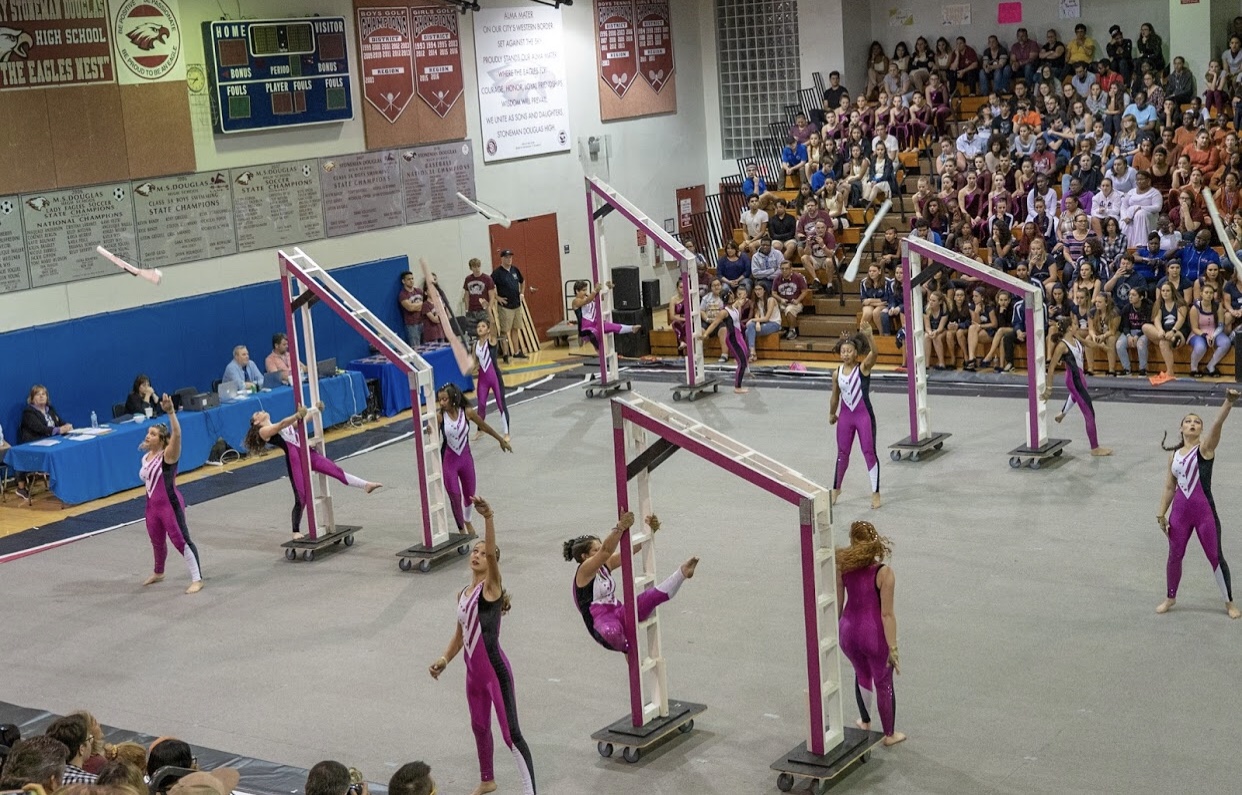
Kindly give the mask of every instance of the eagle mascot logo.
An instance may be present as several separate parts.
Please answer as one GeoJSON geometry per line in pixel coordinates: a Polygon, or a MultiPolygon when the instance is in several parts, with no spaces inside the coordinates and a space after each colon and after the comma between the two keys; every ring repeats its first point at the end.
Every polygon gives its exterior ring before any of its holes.
{"type": "Polygon", "coordinates": [[[153,51],[156,45],[165,43],[171,34],[169,29],[160,24],[151,22],[142,22],[126,32],[126,36],[134,46],[144,51],[153,51]]]}
{"type": "Polygon", "coordinates": [[[7,62],[15,58],[24,59],[28,57],[30,49],[34,46],[34,41],[31,35],[21,30],[0,26],[0,62],[7,62]]]}

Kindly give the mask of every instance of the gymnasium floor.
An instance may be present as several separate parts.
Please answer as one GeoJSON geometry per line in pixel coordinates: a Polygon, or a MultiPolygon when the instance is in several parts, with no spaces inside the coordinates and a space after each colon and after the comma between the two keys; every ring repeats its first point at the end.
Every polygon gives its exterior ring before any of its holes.
{"type": "MultiPolygon", "coordinates": [[[[1009,470],[1004,453],[1020,441],[1023,405],[1018,399],[932,397],[934,429],[954,432],[943,455],[918,463],[882,461],[883,509],[870,511],[864,466],[855,452],[834,522],[840,539],[851,520],[865,516],[893,539],[903,673],[898,679],[898,726],[911,737],[844,779],[834,793],[1212,793],[1234,791],[1241,622],[1229,622],[1200,548],[1192,541],[1175,612],[1158,617],[1153,609],[1163,596],[1166,544],[1153,519],[1167,455],[1157,448],[1161,429],[1175,429],[1186,407],[1097,402],[1102,439],[1117,450],[1112,459],[1089,458],[1079,414],[1055,430],[1074,440],[1063,459],[1039,472],[1009,470]]],[[[397,765],[418,757],[430,762],[443,795],[469,793],[478,778],[458,659],[437,684],[425,672],[453,634],[456,595],[470,575],[459,558],[424,574],[399,572],[394,553],[411,543],[419,521],[410,440],[348,460],[345,469],[388,486],[376,495],[334,488],[338,518],[365,526],[353,548],[309,563],[288,563],[279,554],[291,495],[280,480],[188,509],[208,580],[203,593],[185,597],[186,570],[173,556],[166,583],[143,590],[150,552],[139,524],[3,565],[5,634],[10,641],[0,700],[62,712],[86,706],[107,723],[301,767],[334,757],[383,782],[397,765]]],[[[501,637],[516,674],[520,717],[543,793],[776,793],[770,763],[805,738],[806,706],[795,510],[682,452],[667,461],[654,478],[662,569],[701,554],[699,573],[662,612],[672,695],[710,705],[693,732],[631,764],[599,758],[588,735],[625,714],[624,660],[591,642],[569,598],[572,567],[559,556],[564,538],[608,528],[614,520],[608,404],[571,388],[513,408],[513,455],[487,440],[475,444],[480,490],[496,507],[506,586],[514,600],[501,637]]],[[[825,483],[836,448],[825,422],[826,393],[763,386],[742,397],[727,393],[676,407],[825,483]]],[[[1237,529],[1240,416],[1226,429],[1215,477],[1227,558],[1242,559],[1237,529]]],[[[881,448],[903,436],[904,394],[875,394],[881,448]]],[[[499,791],[519,792],[514,766],[496,731],[499,791]]],[[[668,386],[638,381],[636,390],[665,400],[668,386]]]]}

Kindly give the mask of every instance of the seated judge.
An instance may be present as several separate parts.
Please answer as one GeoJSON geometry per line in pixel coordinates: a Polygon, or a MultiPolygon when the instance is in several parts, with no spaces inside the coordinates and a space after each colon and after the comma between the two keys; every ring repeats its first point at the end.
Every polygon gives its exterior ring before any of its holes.
{"type": "MultiPolygon", "coordinates": [[[[63,421],[50,403],[47,388],[37,383],[31,389],[28,395],[28,404],[23,410],[17,443],[23,444],[54,436],[66,434],[73,430],[73,426],[63,421]]],[[[16,494],[24,501],[29,502],[30,498],[28,487],[28,473],[16,472],[16,494]]]]}
{"type": "Polygon", "coordinates": [[[233,360],[227,365],[222,379],[223,383],[235,383],[240,390],[247,390],[247,384],[253,384],[258,388],[262,386],[263,376],[256,365],[251,361],[247,347],[243,345],[237,345],[233,350],[233,360]]]}
{"type": "Polygon", "coordinates": [[[151,385],[148,377],[144,374],[139,374],[134,381],[132,390],[127,398],[125,406],[126,413],[133,415],[148,413],[150,409],[148,416],[155,416],[163,413],[160,404],[159,397],[151,385]]]}

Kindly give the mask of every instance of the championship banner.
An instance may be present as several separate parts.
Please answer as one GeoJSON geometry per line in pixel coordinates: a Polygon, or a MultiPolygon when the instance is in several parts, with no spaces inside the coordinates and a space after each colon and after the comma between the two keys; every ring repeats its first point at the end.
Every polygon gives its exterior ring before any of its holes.
{"type": "Polygon", "coordinates": [[[457,11],[443,6],[418,6],[410,9],[413,32],[413,60],[417,77],[416,88],[419,97],[441,118],[446,116],[463,93],[464,83],[460,51],[460,40],[457,11]]]}
{"type": "Polygon", "coordinates": [[[668,0],[649,2],[641,0],[636,4],[638,23],[638,56],[639,72],[658,95],[672,77],[674,69],[673,45],[671,36],[670,7],[668,0]]]}
{"type": "Polygon", "coordinates": [[[630,0],[595,0],[599,67],[601,79],[619,98],[623,97],[638,76],[638,58],[635,46],[634,3],[630,0]]]}
{"type": "Polygon", "coordinates": [[[112,39],[116,43],[117,77],[119,84],[126,85],[184,81],[186,77],[183,37],[178,0],[109,0],[112,39]]]}
{"type": "Polygon", "coordinates": [[[116,81],[109,33],[110,21],[104,0],[80,0],[76,2],[0,2],[0,90],[56,87],[60,86],[111,83],[116,81]]]}
{"type": "Polygon", "coordinates": [[[386,8],[361,8],[357,10],[361,45],[360,54],[364,95],[368,102],[390,123],[395,123],[414,95],[414,84],[409,9],[405,7],[386,8]]]}

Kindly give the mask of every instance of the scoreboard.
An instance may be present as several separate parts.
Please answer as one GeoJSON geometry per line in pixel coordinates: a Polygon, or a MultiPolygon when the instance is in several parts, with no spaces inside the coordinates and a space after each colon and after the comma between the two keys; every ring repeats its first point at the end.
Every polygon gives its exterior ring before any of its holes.
{"type": "Polygon", "coordinates": [[[226,21],[203,22],[204,50],[210,75],[213,125],[218,133],[234,133],[345,121],[353,118],[346,26],[344,17],[317,17],[301,19],[226,21]]]}

